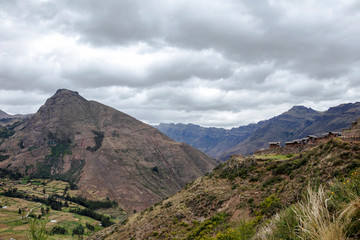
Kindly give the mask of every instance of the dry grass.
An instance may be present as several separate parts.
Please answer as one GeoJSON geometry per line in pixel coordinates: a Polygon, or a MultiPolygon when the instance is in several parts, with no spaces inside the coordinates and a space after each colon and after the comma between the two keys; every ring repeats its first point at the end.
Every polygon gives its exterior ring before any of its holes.
{"type": "Polygon", "coordinates": [[[269,240],[274,234],[274,229],[276,229],[276,223],[281,220],[279,214],[276,214],[276,215],[272,217],[268,223],[261,226],[257,231],[253,239],[258,240],[269,240]]]}
{"type": "Polygon", "coordinates": [[[360,200],[359,198],[351,202],[347,206],[343,211],[333,213],[329,211],[328,205],[332,198],[328,198],[324,189],[321,185],[318,191],[314,191],[309,187],[307,191],[307,195],[304,201],[298,203],[294,211],[298,217],[300,230],[298,237],[301,239],[335,240],[343,240],[347,239],[346,234],[351,224],[353,216],[359,212],[360,200]]]}

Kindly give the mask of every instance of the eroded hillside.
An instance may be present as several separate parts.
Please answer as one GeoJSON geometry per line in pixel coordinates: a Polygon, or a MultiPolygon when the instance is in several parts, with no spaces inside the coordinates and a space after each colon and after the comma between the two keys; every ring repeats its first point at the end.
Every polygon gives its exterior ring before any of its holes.
{"type": "Polygon", "coordinates": [[[130,212],[141,210],[177,192],[184,185],[214,168],[218,163],[213,159],[184,143],[177,143],[154,128],[126,114],[94,101],[89,101],[82,97],[76,92],[64,89],[60,89],[27,121],[17,123],[0,129],[0,159],[0,168],[13,173],[32,178],[48,178],[64,180],[77,185],[82,196],[95,200],[109,198],[118,202],[121,207],[130,212]]]}
{"type": "MultiPolygon", "coordinates": [[[[243,222],[250,225],[254,231],[260,229],[275,213],[286,210],[286,208],[300,200],[308,186],[318,187],[321,183],[326,188],[331,186],[337,181],[343,181],[354,174],[360,166],[360,145],[356,143],[349,143],[334,139],[326,143],[298,155],[278,156],[253,156],[245,158],[239,157],[233,157],[215,169],[209,174],[187,185],[178,193],[160,203],[132,216],[121,224],[117,224],[94,235],[91,239],[249,239],[251,238],[217,238],[216,234],[221,234],[239,226],[243,222]]],[[[358,236],[352,231],[350,236],[353,240],[358,236]]],[[[250,232],[249,237],[255,234],[250,232]]],[[[299,239],[295,237],[290,239],[299,239]]]]}

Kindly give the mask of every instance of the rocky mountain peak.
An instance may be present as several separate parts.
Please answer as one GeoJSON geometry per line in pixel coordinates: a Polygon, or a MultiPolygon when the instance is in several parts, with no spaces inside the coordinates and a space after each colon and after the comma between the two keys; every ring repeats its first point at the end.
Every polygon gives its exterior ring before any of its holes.
{"type": "Polygon", "coordinates": [[[289,112],[306,112],[311,113],[316,112],[316,111],[309,107],[310,108],[300,105],[296,106],[293,106],[290,110],[289,108],[289,112]]]}
{"type": "Polygon", "coordinates": [[[11,116],[9,115],[5,112],[1,110],[0,111],[0,119],[5,118],[7,118],[11,116]]]}
{"type": "Polygon", "coordinates": [[[76,92],[65,89],[60,89],[25,123],[16,129],[16,133],[2,143],[1,148],[6,149],[9,159],[0,163],[0,168],[7,168],[11,171],[18,171],[22,174],[34,177],[47,177],[75,182],[78,186],[82,195],[91,199],[103,199],[107,197],[117,201],[122,208],[129,211],[140,210],[173,194],[187,183],[213,169],[218,164],[215,160],[185,144],[177,143],[154,128],[122,112],[94,101],[89,101],[82,97],[76,92]]]}

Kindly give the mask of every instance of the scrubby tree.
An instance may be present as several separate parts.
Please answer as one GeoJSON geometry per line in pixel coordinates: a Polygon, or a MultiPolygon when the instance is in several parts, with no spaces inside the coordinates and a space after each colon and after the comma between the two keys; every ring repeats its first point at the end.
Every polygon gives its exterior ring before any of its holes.
{"type": "Polygon", "coordinates": [[[33,218],[31,218],[29,226],[28,235],[28,239],[33,240],[44,240],[48,239],[48,235],[45,229],[47,220],[40,220],[33,218]]]}

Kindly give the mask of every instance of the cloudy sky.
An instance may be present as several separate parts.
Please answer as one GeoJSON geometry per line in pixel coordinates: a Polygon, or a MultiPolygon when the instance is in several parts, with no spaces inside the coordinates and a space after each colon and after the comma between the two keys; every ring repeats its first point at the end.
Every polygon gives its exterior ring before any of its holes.
{"type": "Polygon", "coordinates": [[[58,88],[67,88],[77,91],[83,96],[111,106],[148,123],[171,122],[193,123],[205,126],[231,127],[259,121],[280,114],[294,105],[304,105],[320,111],[342,103],[360,101],[360,1],[354,0],[209,0],[148,0],[144,1],[128,0],[0,0],[0,109],[12,114],[35,112],[58,88]]]}

